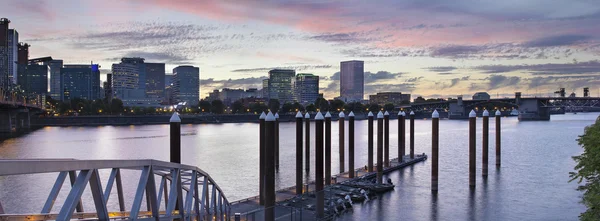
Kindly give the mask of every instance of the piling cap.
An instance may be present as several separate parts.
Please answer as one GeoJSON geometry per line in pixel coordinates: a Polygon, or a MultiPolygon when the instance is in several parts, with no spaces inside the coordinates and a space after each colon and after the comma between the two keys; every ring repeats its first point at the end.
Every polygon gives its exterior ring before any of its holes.
{"type": "Polygon", "coordinates": [[[475,118],[476,116],[476,112],[474,110],[470,110],[472,111],[469,113],[469,118],[475,118]]]}
{"type": "Polygon", "coordinates": [[[373,117],[374,116],[372,112],[371,111],[368,113],[368,117],[373,117]]]}
{"type": "Polygon", "coordinates": [[[384,116],[389,116],[389,112],[387,111],[385,111],[384,116]]]}
{"type": "Polygon", "coordinates": [[[484,110],[483,115],[484,116],[489,116],[489,112],[486,110],[484,110]]]}
{"type": "Polygon", "coordinates": [[[377,115],[377,118],[384,118],[384,115],[380,110],[377,115]]]}
{"type": "Polygon", "coordinates": [[[324,118],[320,111],[318,112],[317,113],[315,117],[315,120],[324,120],[324,118]]]}
{"type": "Polygon", "coordinates": [[[344,118],[345,116],[344,112],[340,112],[339,114],[339,118],[344,118]]]}
{"type": "Polygon", "coordinates": [[[274,115],[277,120],[279,118],[279,114],[278,113],[274,113],[276,114],[274,115]]]}
{"type": "Polygon", "coordinates": [[[294,117],[299,118],[303,118],[303,116],[301,112],[299,111],[298,111],[296,116],[294,117]]]}
{"type": "Polygon", "coordinates": [[[435,111],[432,113],[432,118],[439,118],[439,112],[438,114],[437,110],[433,110],[435,111]]]}
{"type": "Polygon", "coordinates": [[[261,112],[261,114],[259,118],[260,119],[265,119],[266,118],[266,114],[263,112],[265,111],[261,112]]]}
{"type": "Polygon", "coordinates": [[[307,112],[304,117],[307,119],[310,119],[310,114],[307,112]]]}
{"type": "Polygon", "coordinates": [[[501,116],[501,113],[498,109],[495,113],[495,116],[501,116]]]}
{"type": "Polygon", "coordinates": [[[331,118],[332,117],[330,113],[331,112],[327,112],[325,115],[325,118],[331,118]]]}
{"type": "Polygon", "coordinates": [[[402,111],[397,115],[401,116],[405,116],[407,114],[403,111],[402,111]]]}
{"type": "Polygon", "coordinates": [[[268,121],[275,121],[276,119],[274,115],[273,116],[272,112],[269,111],[267,115],[266,116],[265,120],[268,121]]]}
{"type": "Polygon", "coordinates": [[[170,122],[174,122],[181,123],[181,120],[178,113],[176,112],[175,112],[170,119],[170,122]]]}
{"type": "Polygon", "coordinates": [[[355,115],[352,110],[349,114],[349,117],[354,117],[355,115]]]}
{"type": "Polygon", "coordinates": [[[414,115],[416,114],[412,111],[411,110],[410,115],[414,115]]]}

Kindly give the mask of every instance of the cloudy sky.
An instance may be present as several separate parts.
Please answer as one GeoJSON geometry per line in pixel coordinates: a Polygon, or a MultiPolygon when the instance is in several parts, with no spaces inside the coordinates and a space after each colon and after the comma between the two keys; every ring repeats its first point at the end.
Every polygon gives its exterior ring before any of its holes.
{"type": "Polygon", "coordinates": [[[31,44],[30,57],[49,56],[62,59],[68,64],[96,62],[107,70],[123,56],[140,56],[151,62],[163,62],[167,64],[167,72],[177,65],[189,64],[201,67],[202,97],[214,88],[227,87],[242,88],[259,87],[268,70],[275,67],[296,69],[299,73],[313,73],[321,76],[321,91],[329,98],[339,95],[339,62],[345,60],[365,60],[366,94],[381,91],[396,91],[427,96],[453,96],[487,90],[492,95],[509,95],[515,91],[544,95],[563,87],[581,94],[581,88],[589,86],[593,95],[600,92],[600,5],[597,0],[412,0],[320,0],[242,0],[33,0],[0,0],[0,16],[11,19],[11,27],[19,31],[21,41],[31,44]]]}

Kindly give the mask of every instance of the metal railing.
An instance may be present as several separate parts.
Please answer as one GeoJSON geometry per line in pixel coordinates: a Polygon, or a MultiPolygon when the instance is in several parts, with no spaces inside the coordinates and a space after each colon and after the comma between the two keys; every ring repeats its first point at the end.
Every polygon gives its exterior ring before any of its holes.
{"type": "Polygon", "coordinates": [[[113,219],[128,220],[170,220],[174,219],[187,220],[230,220],[230,204],[221,189],[208,174],[197,167],[154,160],[85,160],[63,159],[31,159],[27,160],[0,160],[0,176],[49,173],[59,173],[39,214],[12,214],[2,208],[2,201],[10,199],[0,199],[0,220],[57,220],[86,219],[109,220],[113,219]],[[137,170],[141,172],[130,210],[125,209],[123,186],[121,175],[121,170],[137,170]],[[54,203],[68,175],[71,182],[71,189],[58,213],[51,213],[54,203]],[[96,212],[84,212],[82,204],[82,194],[89,184],[96,212]],[[109,211],[107,203],[116,182],[117,199],[119,211],[109,211]],[[100,170],[110,170],[110,174],[106,183],[106,188],[103,189],[100,177],[100,170]],[[144,200],[147,208],[144,212],[141,208],[144,200]],[[164,210],[158,209],[163,198],[164,210]],[[157,180],[161,180],[157,188],[157,180]]]}

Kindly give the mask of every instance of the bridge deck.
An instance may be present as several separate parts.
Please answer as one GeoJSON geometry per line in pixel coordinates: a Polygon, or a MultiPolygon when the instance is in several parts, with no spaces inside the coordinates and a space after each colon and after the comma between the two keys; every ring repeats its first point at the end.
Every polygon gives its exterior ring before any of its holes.
{"type": "MultiPolygon", "coordinates": [[[[287,206],[282,205],[282,202],[293,198],[297,196],[294,185],[293,187],[286,188],[276,191],[275,220],[315,220],[316,214],[315,210],[310,210],[287,206]]],[[[264,220],[264,206],[259,205],[259,197],[256,196],[230,203],[231,204],[231,214],[240,213],[242,221],[247,220],[264,220]]],[[[404,162],[399,163],[397,158],[390,160],[390,167],[384,167],[384,175],[397,170],[398,170],[426,159],[427,155],[415,155],[415,159],[411,159],[407,154],[404,158],[404,162]]],[[[367,172],[364,167],[356,169],[355,178],[349,178],[348,172],[332,176],[336,178],[336,183],[338,183],[366,178],[371,178],[376,176],[376,172],[367,172]]],[[[315,198],[310,196],[314,193],[315,185],[314,181],[308,184],[309,192],[304,194],[303,201],[303,205],[315,204],[315,198]]]]}

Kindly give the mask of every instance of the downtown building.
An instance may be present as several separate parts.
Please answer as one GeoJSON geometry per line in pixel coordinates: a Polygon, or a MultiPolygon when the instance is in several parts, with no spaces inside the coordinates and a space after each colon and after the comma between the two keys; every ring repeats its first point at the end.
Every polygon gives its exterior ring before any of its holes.
{"type": "Polygon", "coordinates": [[[363,101],[364,97],[364,61],[351,60],[353,61],[344,61],[340,63],[340,99],[346,102],[359,102],[363,101]]]}
{"type": "Polygon", "coordinates": [[[269,76],[267,88],[268,94],[267,100],[273,99],[277,99],[281,104],[288,103],[294,103],[294,90],[293,83],[295,76],[295,70],[274,69],[274,70],[269,71],[269,76]]]}
{"type": "Polygon", "coordinates": [[[165,67],[164,63],[146,63],[144,58],[122,58],[121,63],[112,65],[111,71],[110,88],[113,94],[113,97],[122,100],[124,106],[135,107],[133,106],[150,107],[155,107],[160,105],[164,98],[165,67]]]}
{"type": "Polygon", "coordinates": [[[18,52],[19,36],[17,31],[13,29],[8,29],[7,38],[7,52],[8,60],[9,82],[12,82],[12,84],[17,84],[18,66],[17,64],[18,60],[18,52]]]}
{"type": "Polygon", "coordinates": [[[63,65],[60,72],[60,100],[66,101],[78,98],[78,99],[93,100],[100,98],[100,77],[99,64],[79,64],[63,65]]]}
{"type": "Polygon", "coordinates": [[[314,103],[319,96],[319,76],[311,74],[307,74],[301,73],[296,76],[294,82],[294,100],[304,105],[307,104],[314,103]]]}
{"type": "Polygon", "coordinates": [[[19,44],[26,46],[21,48],[25,50],[19,50],[19,62],[17,63],[18,69],[17,82],[19,82],[20,87],[27,95],[31,97],[35,97],[38,95],[44,97],[48,92],[48,86],[49,62],[53,59],[50,57],[46,57],[29,60],[25,60],[28,56],[28,45],[24,44],[19,44]]]}
{"type": "MultiPolygon", "coordinates": [[[[5,93],[8,89],[10,84],[10,80],[9,75],[10,77],[11,72],[9,68],[9,57],[8,40],[9,20],[5,18],[0,18],[0,92],[5,93]]],[[[4,96],[4,94],[0,95],[0,96],[4,96]]]]}
{"type": "Polygon", "coordinates": [[[410,103],[411,98],[411,94],[403,94],[400,92],[381,92],[374,95],[370,95],[369,98],[369,102],[372,104],[377,104],[382,106],[389,103],[396,105],[406,104],[410,103]]]}
{"type": "Polygon", "coordinates": [[[199,102],[200,84],[200,75],[198,67],[188,66],[179,66],[173,69],[172,85],[172,94],[173,98],[179,105],[188,106],[197,106],[199,102]]]}

